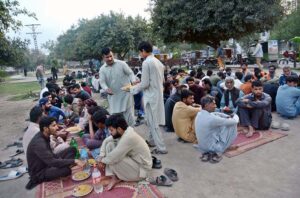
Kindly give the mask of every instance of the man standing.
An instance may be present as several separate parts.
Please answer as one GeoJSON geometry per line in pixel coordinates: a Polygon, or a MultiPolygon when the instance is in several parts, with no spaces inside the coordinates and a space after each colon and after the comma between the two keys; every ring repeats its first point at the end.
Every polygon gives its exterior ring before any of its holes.
{"type": "Polygon", "coordinates": [[[52,66],[51,69],[52,76],[54,80],[57,80],[58,78],[57,71],[58,73],[57,69],[58,70],[55,66],[52,66]]]}
{"type": "Polygon", "coordinates": [[[245,96],[237,100],[238,110],[240,118],[240,124],[245,127],[249,130],[245,132],[247,137],[251,137],[256,129],[261,130],[265,130],[269,129],[272,120],[271,109],[271,103],[272,99],[271,99],[270,95],[267,94],[263,92],[263,87],[262,82],[258,80],[259,81],[256,81],[252,82],[252,93],[245,96]]]}
{"type": "Polygon", "coordinates": [[[256,63],[261,70],[262,70],[263,66],[261,64],[261,60],[263,56],[263,54],[262,45],[258,42],[260,41],[256,39],[255,42],[256,42],[256,46],[254,51],[252,55],[255,56],[256,60],[256,63]]]}
{"type": "Polygon", "coordinates": [[[151,154],[149,148],[143,138],[135,132],[133,128],[129,127],[121,114],[115,114],[106,119],[106,126],[110,130],[111,135],[104,140],[101,147],[100,152],[99,158],[96,159],[99,163],[100,169],[105,170],[105,176],[112,176],[112,179],[110,183],[107,188],[109,191],[116,184],[122,180],[125,181],[139,181],[144,179],[148,177],[152,167],[152,159],[151,154]]]}
{"type": "Polygon", "coordinates": [[[153,49],[152,45],[148,42],[141,42],[138,48],[141,57],[145,59],[142,65],[142,74],[141,83],[131,88],[130,91],[132,94],[136,94],[143,90],[144,95],[143,98],[144,102],[144,106],[147,124],[150,129],[149,140],[149,145],[158,147],[152,151],[157,154],[166,154],[167,152],[165,144],[163,140],[159,125],[165,125],[165,117],[163,97],[164,66],[152,53],[153,49]]]}
{"type": "Polygon", "coordinates": [[[45,81],[44,79],[45,73],[43,65],[42,66],[41,64],[37,66],[36,71],[36,76],[37,80],[41,87],[42,90],[45,86],[45,81]]]}
{"type": "Polygon", "coordinates": [[[225,66],[224,63],[223,59],[224,57],[223,49],[220,44],[220,42],[217,46],[216,56],[218,63],[219,68],[223,68],[223,70],[225,66]]]}
{"type": "Polygon", "coordinates": [[[121,90],[121,88],[135,82],[136,80],[133,72],[125,62],[118,60],[114,59],[113,54],[110,48],[102,48],[102,57],[105,62],[105,64],[101,67],[99,72],[100,76],[100,84],[102,89],[108,94],[109,110],[110,114],[122,113],[127,122],[130,126],[134,126],[133,105],[133,96],[129,93],[121,90]]]}
{"type": "Polygon", "coordinates": [[[51,117],[42,117],[39,124],[40,131],[35,135],[31,141],[28,146],[27,152],[28,172],[30,176],[30,180],[26,186],[26,189],[32,189],[37,185],[45,181],[51,181],[56,179],[60,177],[65,177],[71,174],[71,165],[77,165],[82,167],[85,165],[82,161],[75,159],[76,149],[72,147],[66,149],[60,153],[56,154],[53,153],[50,147],[50,135],[56,136],[57,134],[58,127],[56,123],[55,118],[51,117]]]}
{"type": "Polygon", "coordinates": [[[235,139],[237,135],[237,126],[239,119],[237,115],[230,116],[222,113],[214,112],[216,108],[216,104],[213,96],[206,96],[201,99],[202,110],[197,114],[195,122],[195,126],[196,134],[198,142],[198,147],[203,154],[201,158],[202,161],[210,161],[211,163],[215,163],[219,162],[222,158],[222,154],[224,153],[226,149],[230,149],[230,146],[235,139]]]}

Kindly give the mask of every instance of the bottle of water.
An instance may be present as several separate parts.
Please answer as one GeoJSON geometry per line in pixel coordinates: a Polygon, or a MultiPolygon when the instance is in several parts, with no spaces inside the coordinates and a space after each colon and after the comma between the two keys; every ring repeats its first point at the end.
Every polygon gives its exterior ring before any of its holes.
{"type": "Polygon", "coordinates": [[[94,166],[92,174],[92,178],[94,190],[97,193],[102,193],[103,191],[103,185],[100,183],[101,173],[96,166],[96,164],[94,164],[94,166]]]}
{"type": "Polygon", "coordinates": [[[84,148],[83,147],[80,151],[80,158],[85,164],[85,166],[84,171],[90,173],[90,168],[91,168],[89,164],[88,163],[88,153],[86,149],[84,148]]]}

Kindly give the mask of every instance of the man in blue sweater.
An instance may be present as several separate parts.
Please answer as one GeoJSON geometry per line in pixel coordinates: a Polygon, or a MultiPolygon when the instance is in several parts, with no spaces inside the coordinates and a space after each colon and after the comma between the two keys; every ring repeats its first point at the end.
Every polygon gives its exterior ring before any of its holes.
{"type": "Polygon", "coordinates": [[[286,117],[291,118],[295,117],[300,114],[300,89],[296,88],[298,81],[298,77],[293,75],[286,77],[286,80],[287,84],[280,86],[277,92],[276,101],[277,112],[283,116],[286,117]]]}

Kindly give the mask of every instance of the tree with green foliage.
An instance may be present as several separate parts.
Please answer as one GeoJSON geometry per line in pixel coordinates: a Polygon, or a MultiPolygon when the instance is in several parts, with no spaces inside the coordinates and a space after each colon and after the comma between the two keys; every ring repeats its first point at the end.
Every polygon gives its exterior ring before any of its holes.
{"type": "Polygon", "coordinates": [[[153,30],[167,43],[181,41],[203,43],[207,44],[215,48],[220,41],[227,40],[231,38],[238,39],[248,34],[256,32],[260,32],[271,29],[275,23],[279,20],[282,15],[282,8],[280,4],[280,0],[253,0],[249,1],[239,0],[153,0],[153,5],[151,12],[153,24],[153,30]]]}
{"type": "Polygon", "coordinates": [[[35,15],[24,8],[23,9],[19,8],[19,2],[15,0],[11,1],[12,0],[0,0],[0,65],[11,65],[17,67],[22,66],[26,61],[26,53],[28,42],[27,40],[22,40],[19,38],[10,38],[5,35],[11,30],[17,32],[22,25],[21,21],[17,20],[15,17],[19,15],[26,15],[30,17],[35,17],[35,15]]]}
{"type": "Polygon", "coordinates": [[[97,59],[101,58],[101,49],[104,47],[111,47],[120,59],[124,59],[130,51],[136,49],[138,44],[142,40],[147,39],[151,37],[151,28],[145,19],[139,16],[134,18],[130,16],[126,17],[122,14],[114,13],[112,12],[108,15],[101,15],[91,20],[83,19],[79,21],[77,26],[73,26],[62,35],[58,37],[57,41],[55,44],[54,49],[50,49],[51,53],[54,53],[57,58],[69,60],[75,60],[80,61],[93,58],[97,59]]]}
{"type": "Polygon", "coordinates": [[[300,36],[300,8],[297,9],[297,10],[283,18],[279,23],[275,25],[271,32],[271,37],[272,39],[283,40],[289,40],[297,36],[300,36]]]}

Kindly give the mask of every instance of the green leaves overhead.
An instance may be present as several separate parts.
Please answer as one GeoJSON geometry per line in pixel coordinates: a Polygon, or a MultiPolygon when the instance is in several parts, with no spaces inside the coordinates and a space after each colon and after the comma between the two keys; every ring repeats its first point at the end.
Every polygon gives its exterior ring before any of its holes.
{"type": "Polygon", "coordinates": [[[152,12],[152,17],[154,32],[158,34],[167,43],[181,41],[205,43],[214,47],[220,40],[227,40],[230,38],[238,39],[250,33],[268,30],[274,25],[281,15],[282,11],[280,4],[280,0],[253,0],[249,1],[239,0],[154,0],[154,6],[152,12]]]}
{"type": "Polygon", "coordinates": [[[101,49],[104,47],[111,47],[114,52],[118,54],[119,58],[124,58],[130,50],[135,50],[140,41],[149,38],[150,32],[150,27],[147,23],[146,20],[138,16],[134,18],[130,17],[126,17],[122,14],[117,14],[112,12],[108,15],[101,15],[98,17],[91,20],[80,20],[77,26],[72,27],[64,34],[58,37],[56,45],[54,49],[55,54],[60,58],[71,60],[79,60],[79,61],[90,58],[100,58],[101,54],[101,49]]]}
{"type": "Polygon", "coordinates": [[[273,29],[271,32],[271,37],[274,39],[282,40],[286,40],[286,41],[294,37],[299,36],[300,36],[300,11],[299,7],[296,11],[282,19],[273,29]]]}

